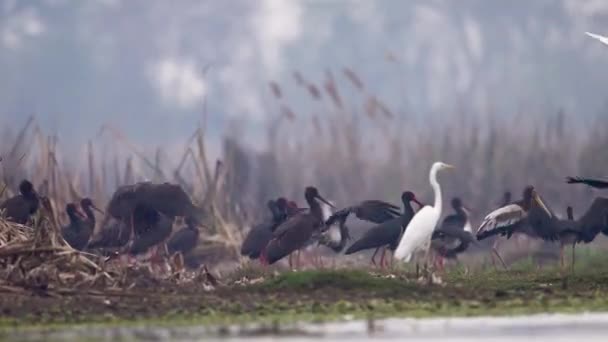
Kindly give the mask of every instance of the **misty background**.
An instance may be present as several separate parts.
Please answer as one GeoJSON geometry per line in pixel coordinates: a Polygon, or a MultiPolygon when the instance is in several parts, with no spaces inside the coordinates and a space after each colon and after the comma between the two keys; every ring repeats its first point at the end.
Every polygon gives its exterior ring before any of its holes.
{"type": "MultiPolygon", "coordinates": [[[[525,184],[535,183],[556,207],[574,200],[576,216],[584,211],[591,190],[563,184],[566,174],[605,175],[608,159],[604,155],[607,81],[608,77],[608,47],[584,35],[585,31],[608,34],[608,0],[464,1],[265,0],[255,1],[132,1],[110,0],[86,1],[52,0],[31,1],[1,0],[0,5],[0,120],[4,141],[14,141],[30,115],[35,116],[34,130],[53,136],[64,153],[59,162],[79,170],[74,187],[89,192],[140,179],[172,179],[170,170],[160,176],[143,162],[129,177],[122,171],[131,152],[116,146],[116,138],[103,137],[99,129],[107,123],[121,132],[150,159],[167,160],[167,171],[179,161],[189,138],[199,126],[204,126],[209,160],[221,159],[228,165],[225,188],[228,200],[253,204],[282,193],[301,200],[303,185],[314,184],[336,201],[346,204],[365,195],[397,200],[400,192],[409,187],[431,200],[427,172],[436,158],[457,165],[457,173],[443,176],[448,198],[458,193],[482,215],[485,208],[492,207],[506,188],[518,195],[525,184]],[[122,170],[103,175],[103,186],[86,181],[87,142],[91,141],[97,154],[94,165],[122,170]]],[[[21,172],[43,183],[46,175],[28,169],[21,172]]],[[[196,175],[196,165],[183,167],[186,180],[196,175]]],[[[6,155],[9,142],[0,150],[6,155]]]]}

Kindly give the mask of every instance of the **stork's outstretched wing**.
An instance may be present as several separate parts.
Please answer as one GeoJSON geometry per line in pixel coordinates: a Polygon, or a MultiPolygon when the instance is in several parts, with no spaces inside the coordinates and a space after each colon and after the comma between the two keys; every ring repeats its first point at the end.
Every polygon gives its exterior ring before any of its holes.
{"type": "Polygon", "coordinates": [[[376,200],[367,200],[360,203],[343,209],[336,212],[326,220],[326,225],[331,225],[338,221],[342,220],[352,213],[354,213],[359,219],[379,224],[392,219],[400,215],[399,207],[387,202],[376,200]]]}
{"type": "Polygon", "coordinates": [[[603,189],[608,188],[608,181],[603,181],[605,180],[587,178],[575,177],[567,177],[565,181],[569,184],[585,184],[592,187],[600,189],[603,189]]]}

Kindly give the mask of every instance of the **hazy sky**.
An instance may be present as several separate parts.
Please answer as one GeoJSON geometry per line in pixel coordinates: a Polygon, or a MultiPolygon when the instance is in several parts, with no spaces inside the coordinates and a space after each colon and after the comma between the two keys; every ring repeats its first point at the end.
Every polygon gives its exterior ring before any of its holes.
{"type": "Polygon", "coordinates": [[[471,0],[378,1],[356,0],[242,0],[220,1],[182,0],[178,1],[120,0],[77,1],[61,0],[0,0],[0,123],[25,122],[25,116],[34,113],[46,129],[58,132],[64,141],[82,142],[94,136],[101,125],[107,122],[120,126],[133,140],[143,144],[181,143],[201,118],[203,97],[208,96],[211,130],[219,136],[230,119],[246,120],[248,137],[254,140],[270,113],[276,113],[277,106],[266,84],[275,79],[282,87],[288,103],[304,114],[312,111],[310,97],[296,85],[292,75],[296,69],[309,81],[321,83],[327,70],[332,70],[342,87],[350,86],[339,74],[344,66],[357,71],[366,88],[398,111],[420,112],[444,110],[460,102],[481,108],[489,104],[509,110],[522,102],[557,108],[563,105],[569,112],[584,115],[597,113],[605,106],[608,77],[608,47],[584,35],[585,31],[608,34],[608,0],[565,0],[503,1],[471,0]]]}

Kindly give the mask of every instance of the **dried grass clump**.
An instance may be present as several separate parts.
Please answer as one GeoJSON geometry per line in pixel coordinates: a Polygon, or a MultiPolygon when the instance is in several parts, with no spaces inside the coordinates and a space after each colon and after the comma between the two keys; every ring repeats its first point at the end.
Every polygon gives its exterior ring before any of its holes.
{"type": "Polygon", "coordinates": [[[47,209],[41,209],[41,213],[34,219],[31,227],[15,224],[0,218],[0,284],[4,287],[18,287],[27,289],[50,290],[90,288],[99,284],[111,284],[115,281],[111,275],[103,271],[96,257],[79,252],[71,248],[62,238],[58,227],[47,209]]]}

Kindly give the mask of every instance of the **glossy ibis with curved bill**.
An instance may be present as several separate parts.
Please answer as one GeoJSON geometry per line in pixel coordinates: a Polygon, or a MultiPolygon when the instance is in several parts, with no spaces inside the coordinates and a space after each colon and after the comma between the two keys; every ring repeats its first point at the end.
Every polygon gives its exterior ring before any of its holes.
{"type": "Polygon", "coordinates": [[[431,243],[431,247],[439,256],[438,264],[442,270],[444,266],[444,258],[455,259],[457,255],[465,251],[471,243],[477,243],[473,234],[472,227],[469,218],[469,211],[464,205],[459,197],[454,197],[451,202],[452,207],[456,213],[445,217],[440,226],[437,227],[433,233],[431,243]]]}
{"type": "Polygon", "coordinates": [[[198,243],[200,233],[196,223],[192,218],[186,218],[186,226],[183,228],[175,232],[167,242],[167,247],[169,255],[179,252],[183,254],[186,254],[196,247],[198,243]]]}
{"type": "Polygon", "coordinates": [[[264,249],[261,256],[263,263],[272,264],[295,251],[305,246],[314,234],[324,227],[323,214],[321,207],[318,201],[321,201],[333,207],[330,203],[321,196],[315,187],[310,186],[305,189],[305,198],[309,206],[309,210],[297,213],[289,218],[275,229],[272,239],[264,249]]]}
{"type": "Polygon", "coordinates": [[[75,203],[70,203],[66,205],[66,211],[69,220],[69,224],[62,228],[62,235],[65,241],[74,249],[81,251],[86,247],[90,237],[90,232],[85,221],[85,219],[79,211],[75,203]]]}
{"type": "Polygon", "coordinates": [[[399,260],[409,262],[416,251],[421,250],[425,251],[425,266],[428,266],[429,253],[431,240],[433,232],[440,219],[442,208],[442,195],[440,185],[437,180],[437,173],[442,170],[453,169],[453,166],[442,162],[435,162],[432,166],[429,173],[429,180],[434,192],[435,197],[433,206],[426,205],[417,212],[408,224],[394,253],[394,257],[399,260]]]}
{"type": "MultiPolygon", "coordinates": [[[[404,191],[401,197],[403,205],[403,213],[399,216],[379,224],[366,231],[363,236],[350,246],[345,253],[347,255],[355,253],[366,249],[377,248],[372,256],[371,263],[376,266],[375,257],[380,248],[388,247],[391,251],[395,250],[399,242],[401,236],[405,228],[409,223],[415,213],[411,205],[411,202],[417,203],[421,209],[424,205],[419,202],[413,192],[409,191],[404,191]]],[[[384,249],[383,251],[380,263],[380,267],[384,267],[384,249]]]]}
{"type": "Polygon", "coordinates": [[[567,177],[565,181],[569,184],[584,184],[594,188],[603,189],[604,189],[608,188],[608,181],[597,179],[588,178],[574,177],[567,177]]]}
{"type": "Polygon", "coordinates": [[[205,215],[204,210],[194,205],[187,193],[178,185],[167,183],[157,184],[149,182],[142,182],[132,185],[127,185],[119,187],[114,193],[107,206],[107,211],[110,216],[128,223],[136,205],[140,203],[157,211],[169,218],[175,218],[176,216],[191,217],[198,221],[197,222],[202,223],[205,215]]]}
{"type": "Polygon", "coordinates": [[[431,238],[441,215],[442,204],[441,187],[437,179],[437,173],[442,170],[453,169],[454,166],[441,162],[434,162],[429,173],[429,181],[435,195],[435,202],[433,206],[427,205],[421,208],[410,221],[406,228],[394,254],[394,257],[399,260],[403,260],[408,263],[416,251],[421,250],[425,251],[425,266],[428,266],[429,253],[431,242],[431,238]]]}
{"type": "Polygon", "coordinates": [[[83,198],[80,202],[80,206],[82,210],[86,216],[85,224],[87,225],[87,231],[88,229],[92,235],[95,227],[96,219],[93,210],[98,212],[103,215],[105,215],[103,211],[95,206],[93,202],[90,198],[83,198]]]}
{"type": "Polygon", "coordinates": [[[273,237],[274,230],[291,215],[295,214],[297,207],[294,203],[290,203],[285,198],[281,197],[276,200],[270,200],[267,202],[267,206],[272,216],[265,221],[252,227],[245,238],[241,246],[241,255],[246,256],[253,260],[258,259],[263,249],[273,237]]]}
{"type": "Polygon", "coordinates": [[[19,185],[19,190],[20,194],[9,198],[0,205],[0,214],[9,221],[20,224],[24,224],[28,221],[29,217],[37,211],[39,206],[39,197],[31,182],[23,179],[19,185]]]}

